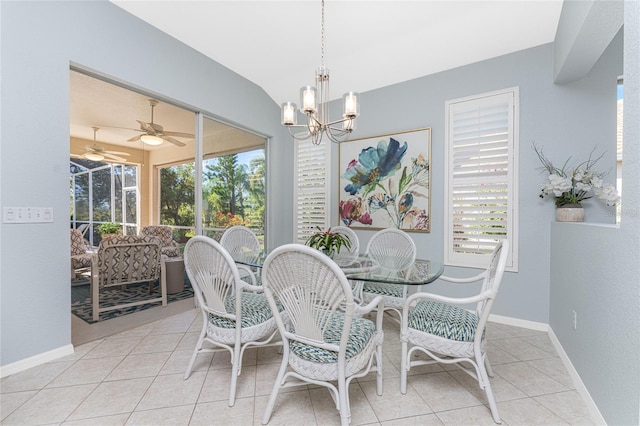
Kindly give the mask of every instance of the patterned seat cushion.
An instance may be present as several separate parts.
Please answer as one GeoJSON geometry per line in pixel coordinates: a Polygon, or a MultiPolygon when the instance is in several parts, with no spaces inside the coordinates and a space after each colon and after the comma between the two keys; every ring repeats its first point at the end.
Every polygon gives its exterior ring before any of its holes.
{"type": "MultiPolygon", "coordinates": [[[[351,328],[346,348],[346,359],[350,359],[362,352],[371,338],[375,331],[375,326],[372,321],[359,317],[354,317],[352,321],[351,328]]],[[[337,353],[335,352],[313,346],[307,345],[298,341],[292,341],[289,349],[299,357],[306,360],[321,363],[333,363],[337,362],[337,353]]],[[[329,324],[324,333],[324,338],[327,343],[339,345],[344,324],[344,314],[337,312],[332,316],[329,324]]]]}
{"type": "Polygon", "coordinates": [[[473,341],[478,322],[478,318],[474,313],[462,308],[430,300],[423,300],[418,303],[410,312],[408,316],[408,327],[441,337],[446,339],[464,342],[469,342],[473,341]]]}
{"type": "Polygon", "coordinates": [[[81,232],[76,229],[71,229],[70,232],[71,252],[71,256],[82,255],[86,253],[88,248],[89,244],[83,237],[81,232]]]}
{"type": "Polygon", "coordinates": [[[175,246],[165,246],[161,248],[162,254],[168,257],[177,257],[180,255],[180,251],[179,247],[175,246]]]}
{"type": "Polygon", "coordinates": [[[71,257],[71,260],[73,269],[76,269],[87,268],[91,267],[92,257],[96,254],[88,253],[87,254],[77,255],[71,257]]]}
{"type": "MultiPolygon", "coordinates": [[[[263,323],[273,317],[271,309],[265,296],[261,293],[257,293],[243,292],[241,300],[241,328],[251,327],[263,323]]],[[[217,327],[231,329],[235,328],[235,321],[209,313],[209,319],[210,323],[217,327]]],[[[235,314],[235,294],[226,299],[225,304],[225,311],[230,314],[235,314]]]]}
{"type": "Polygon", "coordinates": [[[141,233],[142,235],[153,236],[157,237],[161,240],[162,248],[162,254],[168,257],[178,257],[180,254],[180,250],[178,244],[173,240],[173,236],[171,227],[164,225],[149,225],[142,228],[141,233]]]}
{"type": "Polygon", "coordinates": [[[370,283],[366,282],[363,287],[363,291],[367,293],[372,293],[378,295],[389,296],[393,297],[402,298],[403,296],[403,285],[387,284],[370,283]]]}

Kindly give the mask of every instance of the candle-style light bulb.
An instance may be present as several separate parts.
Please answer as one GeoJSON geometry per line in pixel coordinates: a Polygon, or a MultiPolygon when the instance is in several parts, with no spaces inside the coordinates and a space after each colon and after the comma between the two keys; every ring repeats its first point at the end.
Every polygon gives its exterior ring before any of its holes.
{"type": "Polygon", "coordinates": [[[303,112],[307,114],[314,113],[317,111],[316,94],[316,88],[312,86],[305,86],[300,89],[301,103],[302,107],[301,108],[303,112]]]}
{"type": "Polygon", "coordinates": [[[297,110],[296,103],[286,102],[282,104],[282,116],[281,123],[286,126],[296,125],[297,119],[296,108],[297,110]]]}
{"type": "Polygon", "coordinates": [[[354,92],[348,92],[343,95],[344,105],[344,116],[351,118],[357,117],[359,113],[358,93],[354,92]]]}

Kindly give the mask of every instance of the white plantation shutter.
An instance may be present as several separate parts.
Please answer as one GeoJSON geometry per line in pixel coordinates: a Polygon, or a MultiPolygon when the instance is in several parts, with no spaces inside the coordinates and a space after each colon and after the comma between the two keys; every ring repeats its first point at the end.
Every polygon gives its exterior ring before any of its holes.
{"type": "Polygon", "coordinates": [[[296,242],[304,243],[311,234],[317,231],[316,225],[325,230],[328,226],[329,206],[329,181],[327,173],[327,163],[329,154],[327,145],[324,140],[318,145],[314,145],[309,141],[299,141],[295,140],[295,173],[296,185],[294,185],[295,190],[295,226],[294,233],[296,242]]]}
{"type": "Polygon", "coordinates": [[[488,256],[499,241],[507,239],[511,242],[508,264],[509,270],[517,270],[516,210],[517,202],[516,162],[517,122],[517,88],[446,102],[447,120],[445,162],[447,170],[445,176],[445,264],[458,266],[485,267],[488,261],[488,256]]]}

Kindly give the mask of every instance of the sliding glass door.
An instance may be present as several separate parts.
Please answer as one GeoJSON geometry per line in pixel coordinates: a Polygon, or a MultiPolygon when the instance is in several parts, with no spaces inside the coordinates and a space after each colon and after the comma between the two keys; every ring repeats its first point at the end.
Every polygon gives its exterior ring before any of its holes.
{"type": "Polygon", "coordinates": [[[266,170],[265,153],[266,141],[264,137],[233,127],[205,117],[203,121],[203,144],[201,165],[202,193],[202,211],[201,216],[204,234],[218,240],[226,228],[236,225],[243,225],[252,229],[264,244],[266,170]]]}

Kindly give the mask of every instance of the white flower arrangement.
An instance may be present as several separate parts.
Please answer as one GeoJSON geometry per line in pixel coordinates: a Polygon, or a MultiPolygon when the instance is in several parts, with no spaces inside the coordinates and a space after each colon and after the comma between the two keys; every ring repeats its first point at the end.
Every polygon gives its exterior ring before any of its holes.
{"type": "Polygon", "coordinates": [[[604,184],[603,178],[607,173],[596,172],[592,169],[604,154],[592,159],[593,150],[589,158],[572,169],[567,169],[570,157],[561,168],[555,167],[552,162],[545,157],[542,150],[534,144],[533,148],[542,163],[543,167],[549,174],[547,180],[541,187],[540,197],[553,196],[557,207],[565,206],[570,204],[579,205],[583,201],[593,197],[594,195],[608,206],[614,206],[619,202],[620,198],[615,187],[609,184],[604,184]]]}

